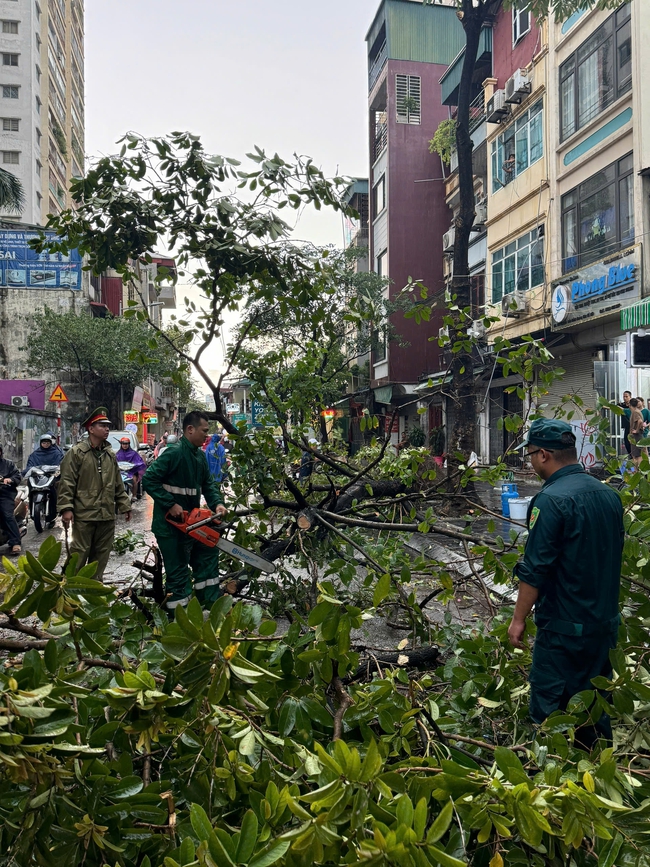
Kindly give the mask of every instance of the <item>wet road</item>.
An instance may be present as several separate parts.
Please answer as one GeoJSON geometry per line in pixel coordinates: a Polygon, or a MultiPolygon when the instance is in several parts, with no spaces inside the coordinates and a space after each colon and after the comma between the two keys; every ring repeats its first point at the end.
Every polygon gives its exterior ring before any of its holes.
{"type": "MultiPolygon", "coordinates": [[[[153,506],[152,499],[143,496],[143,500],[134,501],[131,520],[127,523],[122,515],[118,516],[116,524],[116,536],[120,536],[129,530],[144,537],[144,544],[137,547],[134,552],[129,551],[119,556],[114,550],[111,555],[104,579],[106,583],[123,586],[138,575],[139,570],[131,565],[134,559],[140,559],[146,555],[149,544],[153,543],[154,539],[151,529],[153,506]]],[[[59,517],[54,528],[38,534],[31,520],[28,526],[27,534],[23,539],[23,551],[29,551],[36,556],[42,543],[47,537],[52,535],[61,542],[65,551],[63,526],[59,517]]]]}

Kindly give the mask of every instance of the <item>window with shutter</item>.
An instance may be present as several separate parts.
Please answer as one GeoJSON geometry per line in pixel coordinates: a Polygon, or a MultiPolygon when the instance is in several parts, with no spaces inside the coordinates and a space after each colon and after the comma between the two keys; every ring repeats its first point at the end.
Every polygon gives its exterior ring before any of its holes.
{"type": "Polygon", "coordinates": [[[405,74],[396,74],[396,120],[398,123],[421,124],[421,77],[405,74]]]}

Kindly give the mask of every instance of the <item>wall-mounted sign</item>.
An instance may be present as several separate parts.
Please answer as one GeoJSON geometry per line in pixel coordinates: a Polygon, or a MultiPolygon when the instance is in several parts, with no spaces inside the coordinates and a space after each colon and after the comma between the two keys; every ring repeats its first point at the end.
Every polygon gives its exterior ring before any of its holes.
{"type": "Polygon", "coordinates": [[[229,414],[239,413],[240,411],[240,404],[238,403],[230,403],[226,405],[226,412],[229,414]]]}
{"type": "Polygon", "coordinates": [[[587,322],[619,311],[630,306],[639,297],[641,282],[641,271],[639,247],[629,249],[622,254],[617,254],[565,277],[553,285],[551,297],[551,314],[553,331],[582,322],[587,322]]]}
{"type": "Polygon", "coordinates": [[[132,401],[132,410],[139,412],[142,407],[143,391],[143,387],[136,386],[134,389],[132,401]]]}
{"type": "Polygon", "coordinates": [[[143,424],[148,425],[153,425],[158,424],[158,416],[156,412],[150,412],[142,411],[142,420],[143,424]]]}
{"type": "MultiPolygon", "coordinates": [[[[0,284],[9,287],[36,289],[54,289],[61,288],[80,291],[82,270],[80,253],[75,249],[66,254],[45,251],[39,254],[29,246],[30,241],[38,238],[41,233],[34,231],[23,231],[9,230],[0,232],[0,284]]],[[[55,240],[57,235],[53,232],[44,232],[47,240],[55,240]]]]}
{"type": "Polygon", "coordinates": [[[132,424],[138,424],[140,420],[140,415],[138,411],[132,410],[125,410],[123,414],[124,420],[125,425],[132,424]]]}

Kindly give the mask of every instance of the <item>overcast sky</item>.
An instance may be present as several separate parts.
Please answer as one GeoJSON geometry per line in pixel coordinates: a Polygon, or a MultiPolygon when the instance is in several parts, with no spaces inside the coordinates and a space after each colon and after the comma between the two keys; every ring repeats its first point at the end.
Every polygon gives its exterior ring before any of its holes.
{"type": "MultiPolygon", "coordinates": [[[[327,173],[367,177],[367,90],[365,37],[380,0],[151,0],[86,0],[86,153],[92,157],[116,151],[115,141],[129,129],[149,136],[184,129],[199,134],[210,151],[240,158],[256,144],[289,159],[294,152],[311,156],[327,173]]],[[[343,244],[340,214],[305,212],[296,235],[319,244],[343,244]]],[[[216,353],[211,364],[219,365],[216,353]]]]}

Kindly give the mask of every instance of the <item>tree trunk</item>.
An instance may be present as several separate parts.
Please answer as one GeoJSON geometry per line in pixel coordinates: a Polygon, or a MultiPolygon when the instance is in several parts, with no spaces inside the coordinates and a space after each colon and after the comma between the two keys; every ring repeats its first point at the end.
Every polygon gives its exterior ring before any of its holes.
{"type": "Polygon", "coordinates": [[[452,402],[453,424],[448,449],[449,454],[460,452],[466,458],[475,450],[476,416],[475,408],[476,404],[472,350],[466,334],[468,319],[463,312],[471,309],[471,296],[468,257],[469,238],[475,215],[473,160],[473,147],[469,127],[472,82],[476,61],[483,18],[478,9],[469,10],[464,3],[466,11],[463,21],[466,37],[465,53],[459,90],[456,135],[460,206],[455,221],[452,291],[458,309],[454,314],[454,325],[451,337],[452,345],[462,340],[465,344],[462,350],[454,355],[451,367],[452,379],[449,394],[452,402]]]}

